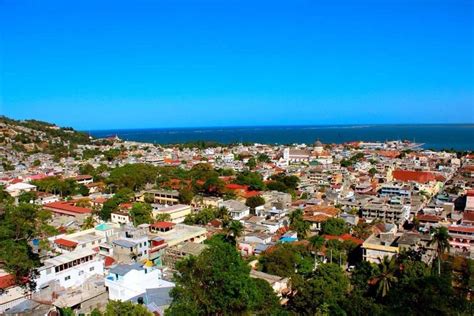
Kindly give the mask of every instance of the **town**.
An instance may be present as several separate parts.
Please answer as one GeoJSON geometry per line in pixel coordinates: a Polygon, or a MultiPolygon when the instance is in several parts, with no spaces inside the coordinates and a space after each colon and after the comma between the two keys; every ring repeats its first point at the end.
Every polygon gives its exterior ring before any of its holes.
{"type": "Polygon", "coordinates": [[[211,315],[243,314],[268,315],[374,315],[399,314],[467,315],[473,312],[471,302],[474,276],[474,153],[430,150],[409,141],[364,142],[355,140],[345,144],[326,144],[315,138],[314,143],[274,145],[253,143],[222,144],[203,141],[171,145],[126,141],[114,136],[98,139],[72,129],[37,121],[17,121],[2,117],[0,125],[0,315],[211,315]]]}

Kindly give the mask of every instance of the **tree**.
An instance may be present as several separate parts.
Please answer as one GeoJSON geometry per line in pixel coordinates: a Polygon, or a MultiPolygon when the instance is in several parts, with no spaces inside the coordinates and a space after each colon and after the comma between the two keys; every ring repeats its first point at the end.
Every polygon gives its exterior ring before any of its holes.
{"type": "Polygon", "coordinates": [[[130,215],[132,219],[134,225],[137,226],[143,224],[147,224],[152,222],[153,221],[152,214],[152,208],[150,204],[138,202],[139,203],[134,203],[130,212],[130,215]]]}
{"type": "Polygon", "coordinates": [[[209,246],[197,257],[191,256],[184,259],[176,264],[177,272],[174,276],[175,287],[171,290],[172,302],[165,314],[170,315],[233,315],[256,314],[274,315],[279,313],[280,307],[271,287],[266,286],[259,281],[254,280],[249,276],[250,268],[242,259],[234,246],[219,239],[213,239],[209,246]]]}
{"type": "Polygon", "coordinates": [[[371,177],[374,177],[377,172],[377,169],[375,168],[370,168],[372,169],[368,169],[370,170],[368,171],[371,177]]]}
{"type": "Polygon", "coordinates": [[[179,199],[180,203],[185,204],[190,204],[193,199],[194,195],[193,191],[190,189],[186,188],[182,188],[179,192],[179,199]]]}
{"type": "Polygon", "coordinates": [[[383,298],[387,295],[391,288],[397,280],[397,277],[395,276],[396,266],[396,262],[394,256],[390,259],[385,256],[382,261],[379,265],[379,274],[371,279],[371,283],[376,286],[376,292],[378,296],[383,298]]]}
{"type": "Polygon", "coordinates": [[[125,302],[111,300],[107,303],[106,310],[103,316],[114,316],[118,315],[137,316],[153,316],[154,314],[149,311],[144,305],[139,304],[135,304],[129,301],[125,302]]]}
{"type": "Polygon", "coordinates": [[[347,232],[349,230],[348,229],[347,225],[343,219],[337,218],[331,218],[321,224],[321,231],[323,234],[334,235],[341,235],[347,232]]]}
{"type": "Polygon", "coordinates": [[[244,230],[244,226],[241,222],[236,220],[232,220],[225,228],[226,234],[226,239],[235,245],[237,241],[237,238],[239,238],[244,230]]]}
{"type": "Polygon", "coordinates": [[[323,237],[319,236],[315,235],[317,236],[312,236],[312,237],[308,239],[310,244],[311,250],[315,252],[319,250],[324,246],[325,240],[323,237]]]}
{"type": "Polygon", "coordinates": [[[341,309],[338,305],[343,301],[349,290],[349,281],[341,268],[335,264],[327,263],[329,264],[321,264],[309,278],[304,280],[295,280],[293,287],[293,294],[290,298],[288,305],[289,309],[297,314],[309,315],[313,315],[321,311],[321,309],[324,305],[328,309],[330,314],[341,314],[341,309]]]}
{"type": "Polygon", "coordinates": [[[77,189],[77,192],[83,196],[88,196],[89,194],[89,190],[85,185],[81,184],[80,184],[77,189]]]}
{"type": "Polygon", "coordinates": [[[257,164],[256,160],[254,159],[256,158],[251,157],[253,158],[250,158],[246,164],[247,167],[252,170],[256,168],[257,164]]]}
{"type": "Polygon", "coordinates": [[[305,221],[303,218],[303,210],[299,209],[296,210],[289,214],[290,228],[296,231],[299,239],[304,239],[306,236],[310,228],[310,226],[309,222],[305,221]]]}
{"type": "Polygon", "coordinates": [[[171,215],[168,213],[160,213],[158,214],[157,214],[155,218],[157,220],[155,221],[164,222],[171,221],[171,215]]]}
{"type": "Polygon", "coordinates": [[[256,207],[260,206],[265,204],[265,200],[262,196],[256,195],[258,196],[254,196],[247,198],[245,205],[249,207],[253,211],[255,211],[256,207]]]}
{"type": "Polygon", "coordinates": [[[23,192],[19,195],[18,200],[19,203],[28,203],[33,202],[36,200],[36,196],[35,192],[31,191],[27,192],[23,192]]]}
{"type": "Polygon", "coordinates": [[[81,228],[85,230],[88,229],[94,228],[97,223],[97,221],[95,219],[94,215],[89,215],[89,216],[85,218],[81,227],[81,228]]]}
{"type": "Polygon", "coordinates": [[[435,229],[433,234],[432,236],[432,240],[427,244],[430,246],[434,244],[436,244],[438,267],[438,275],[441,275],[441,265],[442,255],[443,255],[445,251],[450,249],[449,239],[450,237],[448,231],[446,227],[441,226],[435,229]]]}
{"type": "Polygon", "coordinates": [[[257,155],[257,158],[258,162],[267,163],[269,163],[271,160],[269,156],[268,155],[264,153],[261,153],[257,155]]]}
{"type": "Polygon", "coordinates": [[[150,183],[154,183],[157,177],[158,169],[152,165],[148,164],[139,163],[137,164],[129,164],[116,168],[111,171],[109,176],[106,180],[106,184],[113,185],[117,188],[128,188],[134,191],[142,188],[145,184],[150,183]]]}
{"type": "Polygon", "coordinates": [[[18,206],[8,205],[5,209],[5,213],[0,216],[0,260],[3,269],[14,276],[17,283],[26,287],[31,290],[35,288],[34,282],[36,274],[36,269],[41,265],[38,254],[33,251],[31,244],[33,239],[47,240],[46,238],[57,233],[55,229],[47,224],[51,217],[51,213],[42,209],[36,205],[24,203],[20,203],[18,206]]]}
{"type": "Polygon", "coordinates": [[[314,270],[314,260],[308,248],[300,244],[284,243],[282,244],[278,244],[270,248],[259,257],[259,265],[263,272],[276,275],[283,277],[293,277],[296,273],[307,274],[314,270]]]}

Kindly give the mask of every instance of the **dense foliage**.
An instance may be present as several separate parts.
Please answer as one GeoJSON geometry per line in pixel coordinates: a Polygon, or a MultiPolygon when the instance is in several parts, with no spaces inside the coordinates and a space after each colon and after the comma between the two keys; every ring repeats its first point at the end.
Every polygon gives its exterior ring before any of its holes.
{"type": "Polygon", "coordinates": [[[174,300],[165,315],[221,315],[240,314],[275,315],[281,312],[278,300],[270,286],[264,281],[254,279],[249,276],[250,268],[241,258],[234,246],[228,243],[215,239],[203,253],[197,257],[192,256],[185,259],[177,264],[177,272],[174,278],[176,285],[171,294],[174,300]]]}

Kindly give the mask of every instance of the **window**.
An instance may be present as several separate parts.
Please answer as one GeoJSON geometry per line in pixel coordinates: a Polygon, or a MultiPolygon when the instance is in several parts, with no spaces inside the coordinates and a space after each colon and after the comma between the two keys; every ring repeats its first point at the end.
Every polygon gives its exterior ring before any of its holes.
{"type": "Polygon", "coordinates": [[[46,273],[47,275],[51,274],[52,270],[53,269],[49,268],[47,270],[46,268],[46,273]]]}
{"type": "Polygon", "coordinates": [[[92,267],[88,270],[90,271],[94,271],[94,267],[92,267]]]}
{"type": "Polygon", "coordinates": [[[66,276],[64,280],[67,281],[71,279],[71,276],[66,276]]]}

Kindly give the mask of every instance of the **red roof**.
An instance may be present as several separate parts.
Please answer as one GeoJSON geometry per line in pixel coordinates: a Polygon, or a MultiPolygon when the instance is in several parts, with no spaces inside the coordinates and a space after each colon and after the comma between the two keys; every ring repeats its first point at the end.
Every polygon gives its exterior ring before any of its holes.
{"type": "Polygon", "coordinates": [[[466,195],[472,197],[474,197],[474,190],[468,190],[466,195]]]}
{"type": "Polygon", "coordinates": [[[430,222],[437,222],[441,221],[441,218],[438,216],[430,214],[420,214],[416,216],[417,219],[421,221],[430,222]]]}
{"type": "Polygon", "coordinates": [[[65,239],[60,238],[58,239],[57,239],[53,242],[59,245],[64,246],[70,248],[75,248],[78,244],[79,243],[65,239]]]}
{"type": "Polygon", "coordinates": [[[167,228],[171,228],[176,225],[175,224],[171,222],[154,222],[156,223],[149,225],[152,227],[162,229],[167,228]]]}
{"type": "Polygon", "coordinates": [[[363,244],[363,240],[362,240],[351,235],[347,233],[339,236],[335,235],[323,235],[323,238],[327,240],[333,240],[346,241],[350,241],[358,245],[359,245],[363,244]]]}
{"type": "Polygon", "coordinates": [[[115,259],[111,258],[113,257],[105,256],[105,267],[109,267],[115,263],[115,259]]]}
{"type": "Polygon", "coordinates": [[[5,274],[5,275],[0,276],[0,289],[6,289],[14,285],[15,285],[15,279],[13,275],[9,274],[5,274]]]}
{"type": "Polygon", "coordinates": [[[230,190],[247,190],[248,186],[244,185],[236,184],[231,183],[233,184],[227,184],[225,187],[230,190]]]}
{"type": "Polygon", "coordinates": [[[474,222],[474,212],[470,211],[466,211],[468,212],[464,212],[463,217],[463,221],[465,221],[474,222]]]}
{"type": "Polygon", "coordinates": [[[434,173],[424,171],[420,171],[400,170],[395,170],[391,173],[396,180],[406,182],[412,181],[420,183],[426,183],[431,181],[435,181],[436,179],[435,175],[432,174],[434,173]]]}
{"type": "Polygon", "coordinates": [[[450,226],[449,229],[449,231],[460,232],[474,233],[474,227],[460,226],[450,226]]]}
{"type": "Polygon", "coordinates": [[[85,214],[90,213],[93,211],[92,210],[88,208],[80,207],[75,206],[73,202],[67,202],[61,201],[59,202],[55,202],[49,203],[44,205],[44,207],[51,209],[55,212],[62,213],[62,211],[68,213],[85,214]]]}
{"type": "Polygon", "coordinates": [[[75,177],[75,180],[79,181],[84,180],[91,179],[94,177],[90,175],[79,175],[75,177]]]}

